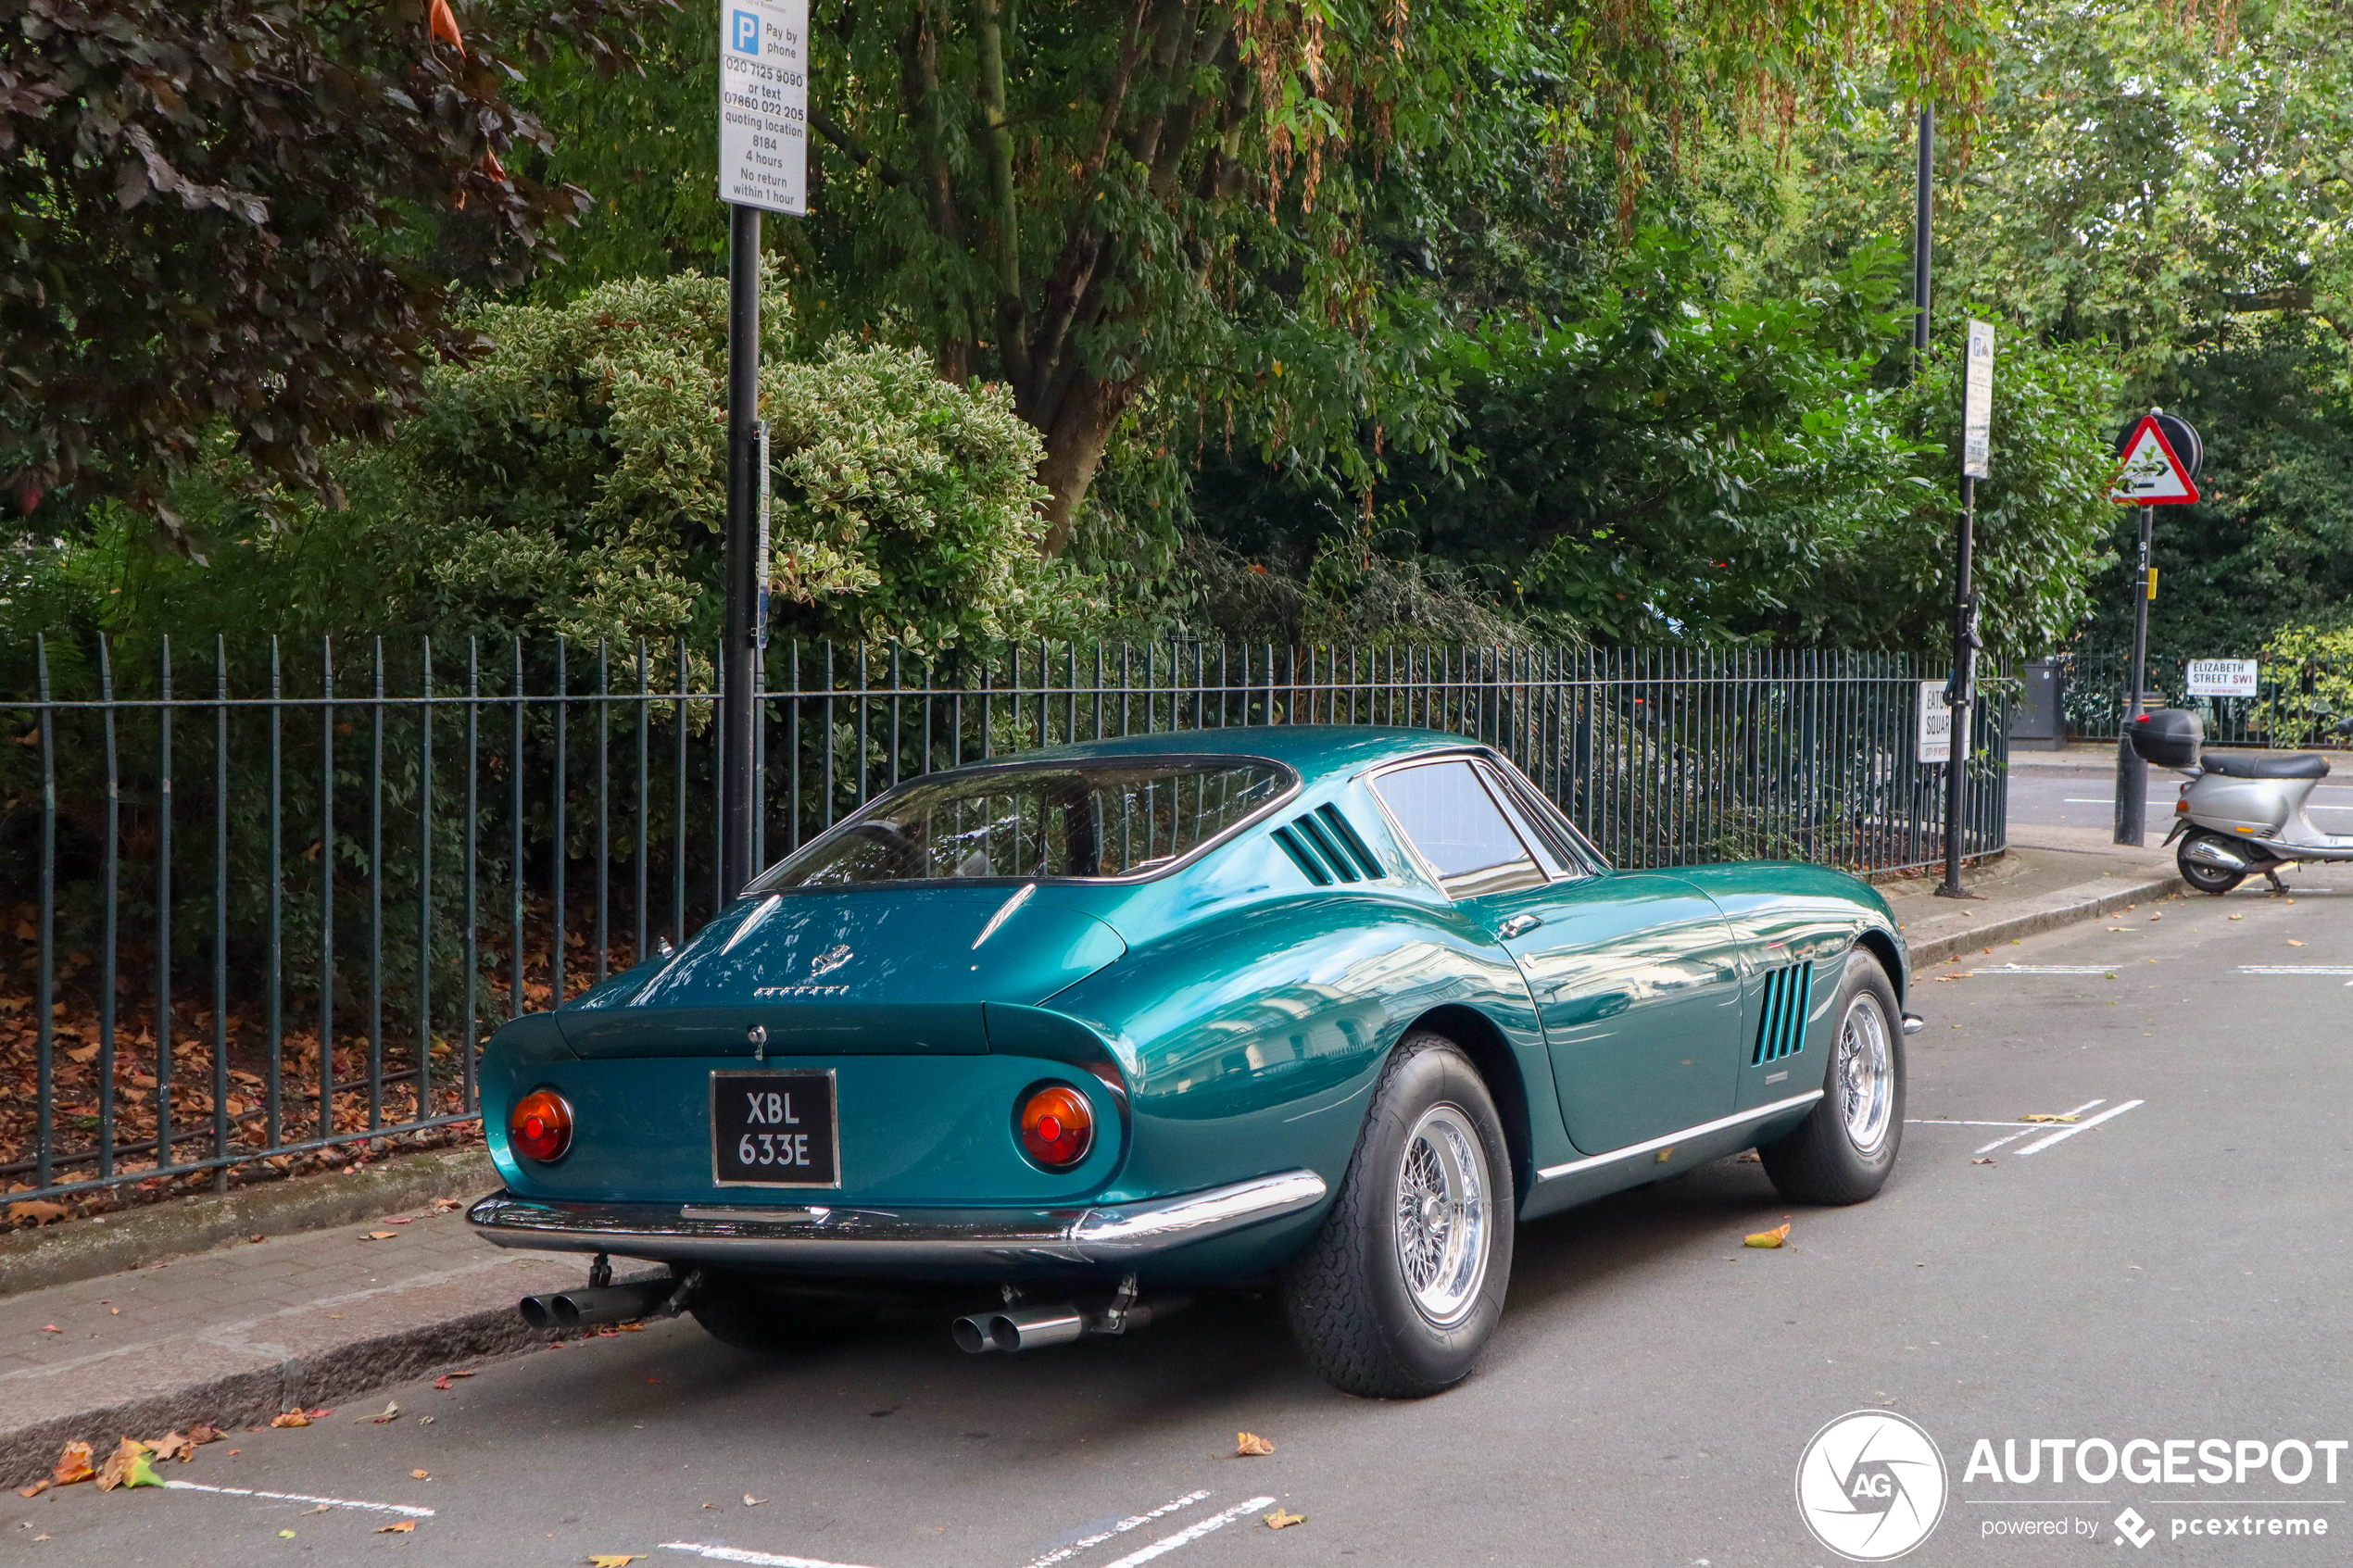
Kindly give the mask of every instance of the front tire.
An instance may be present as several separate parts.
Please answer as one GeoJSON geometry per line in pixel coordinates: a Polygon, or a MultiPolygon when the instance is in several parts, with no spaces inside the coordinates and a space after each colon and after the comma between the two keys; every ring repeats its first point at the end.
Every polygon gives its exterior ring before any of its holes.
{"type": "Polygon", "coordinates": [[[1792,1202],[1825,1206],[1851,1205],[1874,1198],[1893,1172],[1900,1145],[1904,1113],[1906,1070],[1900,1010],[1890,977],[1875,957],[1858,948],[1848,953],[1839,988],[1823,1098],[1793,1132],[1758,1149],[1765,1171],[1781,1195],[1792,1202]]]}
{"type": "Polygon", "coordinates": [[[1500,1318],[1510,1270],[1516,1207],[1510,1156],[1491,1097],[1470,1061],[1453,1042],[1432,1032],[1415,1032],[1403,1040],[1382,1073],[1340,1193],[1316,1238],[1284,1272],[1282,1298],[1294,1336],[1316,1373],[1342,1392],[1368,1398],[1420,1398],[1450,1388],[1470,1374],[1500,1318]]]}
{"type": "Polygon", "coordinates": [[[2177,851],[2177,868],[2187,884],[2197,891],[2217,896],[2225,895],[2236,887],[2248,873],[2204,864],[2191,859],[2189,852],[2193,846],[2202,841],[2202,834],[2191,834],[2183,839],[2177,851]]]}

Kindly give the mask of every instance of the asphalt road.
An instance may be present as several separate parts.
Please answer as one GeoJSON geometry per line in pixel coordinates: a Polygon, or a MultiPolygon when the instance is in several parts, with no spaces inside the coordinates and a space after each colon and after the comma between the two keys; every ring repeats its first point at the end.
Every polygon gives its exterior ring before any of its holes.
{"type": "MultiPolygon", "coordinates": [[[[2012,773],[2008,786],[2009,822],[2014,832],[2045,826],[2108,831],[2113,829],[2113,775],[2102,773],[2043,772],[2021,769],[2012,773]]],[[[2314,824],[2326,832],[2353,833],[2353,784],[2322,783],[2316,787],[2309,806],[2314,824]]],[[[2156,846],[2171,828],[2181,775],[2163,770],[2150,770],[2145,821],[2149,845],[2156,846]]]]}
{"type": "Polygon", "coordinates": [[[1475,1378],[1423,1403],[1368,1403],[1331,1394],[1301,1368],[1269,1301],[1224,1300],[1126,1340],[1018,1358],[961,1356],[939,1323],[911,1323],[808,1360],[760,1361],[675,1323],[492,1365],[440,1392],[423,1382],[391,1390],[398,1419],[368,1424],[385,1396],[305,1429],[236,1434],[171,1476],[300,1498],[80,1486],[0,1510],[0,1562],[91,1565],[393,1562],[517,1568],[642,1552],[652,1568],[713,1559],[907,1568],[1274,1564],[1783,1565],[1834,1562],[1802,1527],[1792,1480],[1809,1436],[1843,1413],[1877,1407],[1918,1421],[1944,1458],[1951,1501],[1912,1563],[2335,1563],[2353,1554],[2353,1449],[2296,1485],[2260,1469],[2221,1485],[2201,1481],[2196,1442],[2353,1439],[2345,1344],[2353,1315],[2352,1098],[2353,873],[2307,872],[2292,902],[2254,891],[2147,909],[1982,955],[1914,992],[1929,1027],[1911,1043],[1911,1100],[1899,1174],[1876,1201],[1843,1210],[1791,1210],[1754,1164],[1730,1160],[1523,1231],[1506,1323],[1475,1378]],[[2024,1462],[2030,1439],[2190,1440],[2172,1485],[1967,1474],[1978,1438],[2024,1462]],[[2328,1523],[2326,1538],[2256,1536],[2272,1518],[2328,1523]],[[1741,1237],[1788,1220],[1791,1247],[1750,1250],[1741,1237]],[[1230,1458],[1239,1429],[1273,1439],[1271,1457],[1230,1458]],[[433,1510],[429,1516],[312,1503],[314,1498],[433,1510]],[[1307,1522],[1277,1533],[1260,1521],[1277,1503],[1307,1522]],[[2246,973],[2241,966],[2338,966],[2338,972],[2246,973]],[[2078,1122],[2030,1127],[2020,1114],[2073,1112],[2078,1122]],[[2118,1544],[2127,1506],[2145,1548],[2118,1544]],[[2052,1520],[2075,1536],[2010,1534],[2052,1520]]]}

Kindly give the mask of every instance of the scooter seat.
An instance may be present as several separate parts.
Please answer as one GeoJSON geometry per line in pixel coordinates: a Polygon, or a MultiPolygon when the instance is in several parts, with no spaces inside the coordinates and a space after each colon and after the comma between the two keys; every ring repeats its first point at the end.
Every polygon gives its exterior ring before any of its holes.
{"type": "Polygon", "coordinates": [[[2201,753],[2200,765],[2208,772],[2228,777],[2252,779],[2318,779],[2329,775],[2328,760],[2320,755],[2308,753],[2286,754],[2257,751],[2228,751],[2208,750],[2201,753]]]}

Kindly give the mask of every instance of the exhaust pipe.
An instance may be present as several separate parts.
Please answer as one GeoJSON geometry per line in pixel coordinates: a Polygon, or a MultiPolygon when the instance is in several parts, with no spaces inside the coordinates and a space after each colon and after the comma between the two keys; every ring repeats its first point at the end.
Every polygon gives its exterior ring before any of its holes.
{"type": "Polygon", "coordinates": [[[2208,837],[2200,837],[2192,840],[2182,851],[2183,858],[2200,864],[2226,871],[2244,872],[2253,869],[2251,861],[2238,853],[2235,847],[2223,841],[2208,837]]]}
{"type": "Polygon", "coordinates": [[[664,1279],[640,1283],[585,1287],[522,1298],[518,1306],[522,1316],[531,1327],[566,1329],[636,1320],[654,1313],[667,1302],[678,1286],[675,1281],[664,1279]]]}
{"type": "Polygon", "coordinates": [[[1148,1325],[1157,1317],[1164,1318],[1189,1304],[1189,1297],[1170,1297],[1155,1302],[1146,1302],[1092,1311],[1069,1304],[1047,1307],[1013,1307],[956,1318],[950,1331],[958,1347],[969,1354],[1032,1350],[1070,1343],[1089,1336],[1114,1336],[1148,1325]]]}

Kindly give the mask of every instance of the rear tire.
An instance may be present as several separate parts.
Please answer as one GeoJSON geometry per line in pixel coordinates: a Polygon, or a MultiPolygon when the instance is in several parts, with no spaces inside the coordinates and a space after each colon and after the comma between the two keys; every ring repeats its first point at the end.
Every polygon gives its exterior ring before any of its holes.
{"type": "Polygon", "coordinates": [[[1510,1272],[1516,1209],[1509,1153],[1491,1095],[1470,1061],[1453,1042],[1432,1032],[1415,1032],[1401,1042],[1379,1080],[1340,1193],[1315,1241],[1284,1271],[1283,1298],[1293,1335],[1316,1373],[1342,1392],[1367,1398],[1420,1398],[1451,1388],[1471,1374],[1500,1317],[1510,1272]]]}
{"type": "Polygon", "coordinates": [[[2236,887],[2248,873],[2202,864],[2190,859],[2188,852],[2193,845],[2201,841],[2202,835],[2194,834],[2184,836],[2177,851],[2177,867],[2185,883],[2195,890],[2216,896],[2225,895],[2236,887]]]}
{"type": "Polygon", "coordinates": [[[731,1348],[759,1354],[778,1355],[804,1352],[844,1342],[869,1327],[876,1315],[872,1306],[854,1300],[811,1297],[761,1288],[757,1283],[735,1276],[710,1276],[689,1303],[687,1311],[709,1335],[731,1348]]]}
{"type": "Polygon", "coordinates": [[[1837,1021],[1831,1043],[1823,1098],[1793,1132],[1758,1149],[1765,1171],[1781,1195],[1792,1202],[1826,1206],[1850,1205],[1875,1197],[1893,1171],[1902,1139],[1906,1076],[1901,1012],[1890,977],[1874,956],[1858,948],[1848,953],[1833,1011],[1837,1021]]]}

